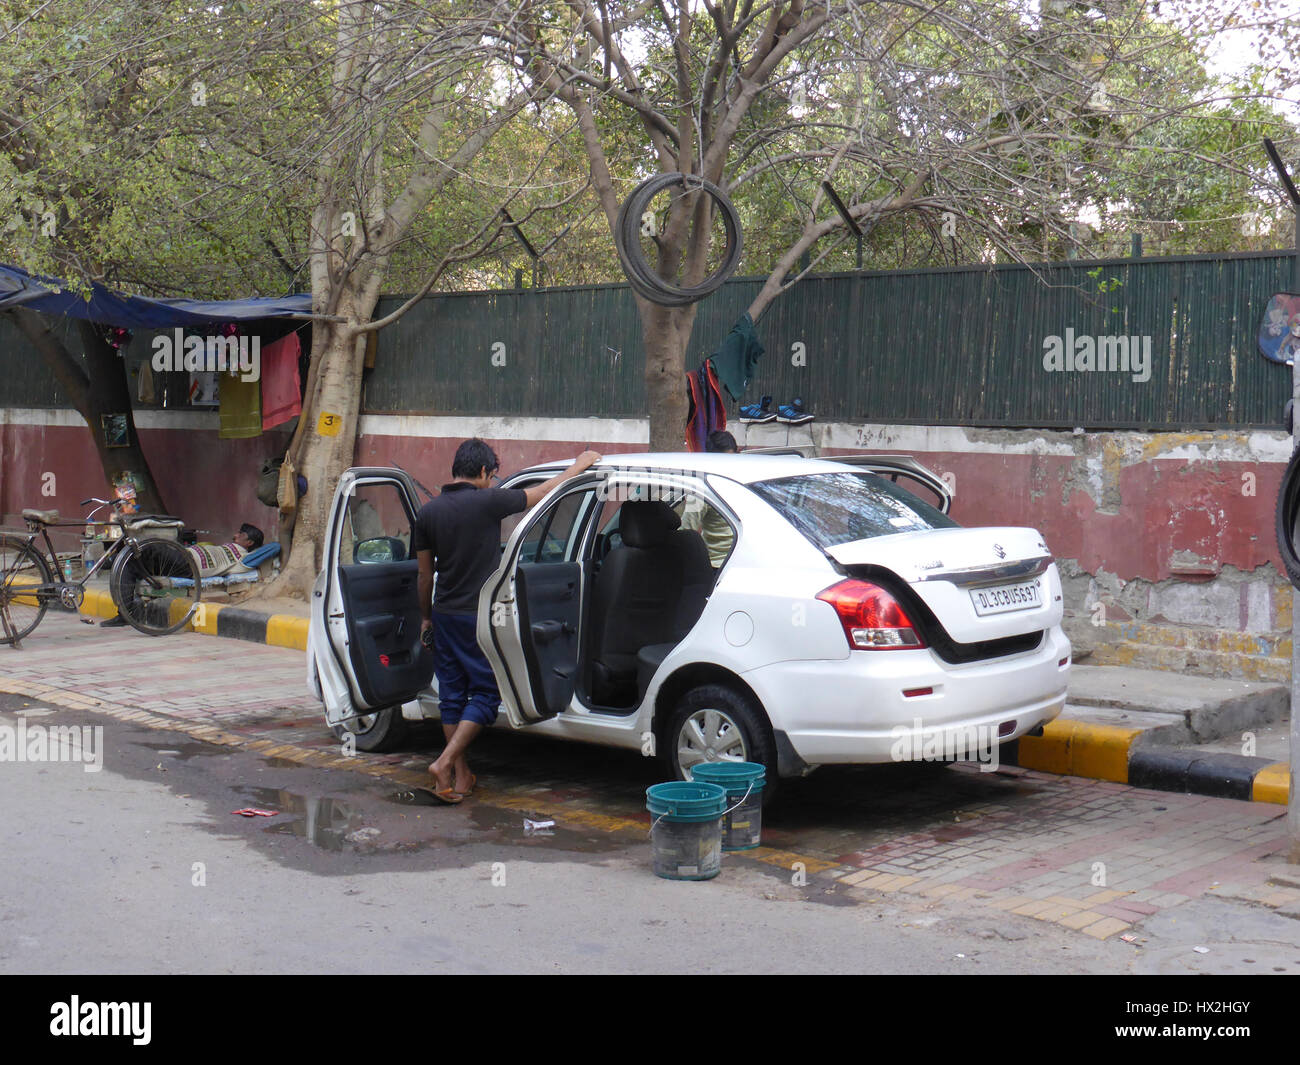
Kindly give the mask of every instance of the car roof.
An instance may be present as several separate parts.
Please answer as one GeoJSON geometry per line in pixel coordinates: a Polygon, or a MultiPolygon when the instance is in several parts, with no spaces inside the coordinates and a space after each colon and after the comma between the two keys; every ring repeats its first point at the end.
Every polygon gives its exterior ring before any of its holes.
{"type": "MultiPolygon", "coordinates": [[[[852,468],[832,461],[791,455],[691,452],[658,452],[654,453],[618,453],[605,455],[592,469],[599,470],[613,470],[630,468],[710,474],[722,476],[745,484],[786,477],[824,473],[844,472],[852,468]]],[[[517,472],[521,473],[563,470],[572,460],[559,460],[535,465],[517,472]]]]}

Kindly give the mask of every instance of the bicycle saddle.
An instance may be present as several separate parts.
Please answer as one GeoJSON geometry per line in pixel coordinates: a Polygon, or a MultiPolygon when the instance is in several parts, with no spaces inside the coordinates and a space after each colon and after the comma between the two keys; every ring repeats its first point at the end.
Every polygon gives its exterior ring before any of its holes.
{"type": "Polygon", "coordinates": [[[22,510],[23,518],[37,521],[43,523],[50,524],[58,522],[60,518],[58,510],[41,510],[30,508],[26,508],[22,510]]]}

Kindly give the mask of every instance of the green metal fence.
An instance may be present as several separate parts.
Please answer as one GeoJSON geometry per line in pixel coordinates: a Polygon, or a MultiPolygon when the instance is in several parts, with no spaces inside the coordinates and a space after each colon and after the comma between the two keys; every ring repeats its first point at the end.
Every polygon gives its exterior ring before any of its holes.
{"type": "MultiPolygon", "coordinates": [[[[780,404],[798,395],[821,420],[989,426],[1179,429],[1222,427],[1277,427],[1290,389],[1289,372],[1260,358],[1254,337],[1269,295],[1290,289],[1294,257],[1289,252],[1219,255],[841,274],[806,278],[776,300],[757,325],[766,350],[745,400],[772,393],[780,404]],[[1074,359],[1090,350],[1115,369],[1079,368],[1074,359]]],[[[363,407],[368,412],[555,416],[644,416],[641,324],[627,286],[606,286],[443,294],[427,298],[379,335],[376,368],[367,374],[363,407]]],[[[49,371],[6,324],[0,322],[0,406],[63,405],[49,371]]],[[[732,280],[698,307],[688,363],[692,367],[714,349],[759,289],[759,280],[732,280]]],[[[384,297],[376,314],[391,312],[401,298],[384,297]]]]}
{"type": "MultiPolygon", "coordinates": [[[[1225,426],[1276,427],[1290,390],[1288,372],[1260,358],[1254,337],[1269,295],[1290,287],[1291,254],[1233,255],[847,274],[806,278],[774,302],[758,324],[766,351],[746,399],[772,393],[780,403],[799,395],[821,419],[954,425],[1168,429],[1225,426]],[[1068,369],[1044,366],[1055,337],[1074,340],[1072,355],[1098,349],[1116,369],[1068,369]],[[1116,337],[1136,338],[1137,355],[1123,372],[1123,350],[1116,337]]],[[[426,300],[383,333],[365,397],[366,410],[559,416],[644,414],[640,322],[627,286],[590,287],[440,295],[426,300]]],[[[689,365],[713,350],[759,289],[758,280],[734,280],[698,307],[689,365]]],[[[398,304],[386,298],[381,313],[398,304]]]]}

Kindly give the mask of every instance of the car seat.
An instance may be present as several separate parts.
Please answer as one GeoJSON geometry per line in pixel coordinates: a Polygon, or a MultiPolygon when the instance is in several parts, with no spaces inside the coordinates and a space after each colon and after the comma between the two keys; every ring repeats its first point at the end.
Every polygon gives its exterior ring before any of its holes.
{"type": "Polygon", "coordinates": [[[622,707],[636,704],[645,687],[638,683],[641,651],[655,650],[660,661],[696,623],[711,591],[714,577],[707,550],[697,532],[679,530],[680,518],[665,502],[633,502],[623,504],[618,518],[622,544],[608,553],[596,577],[591,620],[593,637],[590,649],[593,700],[599,704],[622,707]]]}

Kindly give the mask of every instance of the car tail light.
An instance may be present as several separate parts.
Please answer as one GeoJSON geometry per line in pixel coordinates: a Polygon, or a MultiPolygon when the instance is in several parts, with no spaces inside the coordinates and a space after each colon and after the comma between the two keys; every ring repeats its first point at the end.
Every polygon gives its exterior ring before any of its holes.
{"type": "Polygon", "coordinates": [[[820,592],[816,598],[829,604],[837,611],[851,649],[909,649],[926,647],[925,643],[896,599],[880,586],[858,579],[846,579],[820,592]]]}

